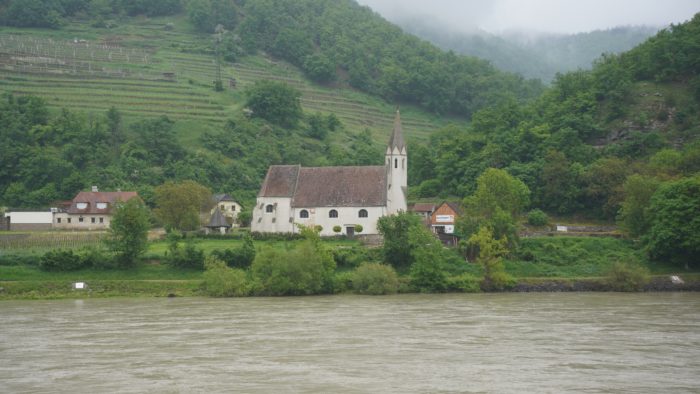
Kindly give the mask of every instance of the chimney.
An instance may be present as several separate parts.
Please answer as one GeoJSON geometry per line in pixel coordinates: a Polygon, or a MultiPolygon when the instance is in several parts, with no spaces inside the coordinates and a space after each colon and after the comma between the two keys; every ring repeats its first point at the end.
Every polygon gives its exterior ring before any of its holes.
{"type": "Polygon", "coordinates": [[[98,192],[98,187],[93,185],[91,189],[92,192],[98,192]]]}

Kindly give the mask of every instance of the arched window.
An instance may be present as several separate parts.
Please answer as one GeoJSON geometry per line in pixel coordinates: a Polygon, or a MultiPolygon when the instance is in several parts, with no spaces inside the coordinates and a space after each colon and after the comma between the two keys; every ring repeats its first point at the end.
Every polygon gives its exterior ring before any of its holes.
{"type": "Polygon", "coordinates": [[[333,209],[329,211],[329,218],[337,218],[338,216],[338,214],[337,210],[333,209]]]}
{"type": "Polygon", "coordinates": [[[398,168],[398,160],[396,157],[394,161],[395,168],[398,168]]]}
{"type": "Polygon", "coordinates": [[[404,159],[406,158],[402,159],[402,169],[405,168],[405,163],[406,159],[404,159]]]}
{"type": "Polygon", "coordinates": [[[359,210],[358,215],[360,218],[367,218],[368,216],[368,211],[364,209],[360,209],[362,210],[359,210]]]}
{"type": "Polygon", "coordinates": [[[268,204],[265,209],[266,209],[266,213],[272,213],[274,209],[274,206],[272,204],[268,204]]]}
{"type": "Polygon", "coordinates": [[[306,209],[300,211],[300,218],[309,218],[309,213],[306,209]]]}

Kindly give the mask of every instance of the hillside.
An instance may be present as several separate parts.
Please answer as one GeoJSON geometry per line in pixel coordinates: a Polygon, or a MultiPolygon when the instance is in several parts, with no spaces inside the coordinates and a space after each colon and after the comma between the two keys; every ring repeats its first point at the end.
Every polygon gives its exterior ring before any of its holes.
{"type": "MultiPolygon", "coordinates": [[[[306,112],[335,113],[350,132],[357,133],[368,127],[376,139],[383,141],[392,121],[395,105],[350,88],[333,88],[310,82],[294,65],[263,55],[245,56],[235,63],[225,62],[220,70],[227,86],[224,92],[215,92],[211,87],[217,71],[216,58],[211,48],[211,36],[195,32],[184,16],[136,18],[108,30],[94,28],[85,23],[74,21],[59,30],[22,29],[5,27],[0,30],[0,85],[4,91],[18,96],[35,95],[45,99],[49,107],[103,112],[114,106],[128,118],[153,117],[163,115],[182,122],[195,134],[201,132],[191,127],[198,124],[204,129],[215,129],[223,124],[230,115],[240,111],[244,105],[243,89],[259,80],[283,81],[302,91],[302,106],[306,112]],[[235,87],[229,86],[229,81],[235,81],[235,87]]],[[[431,131],[450,120],[460,122],[458,118],[439,117],[410,106],[404,106],[402,111],[406,132],[410,137],[425,139],[431,131]]]]}

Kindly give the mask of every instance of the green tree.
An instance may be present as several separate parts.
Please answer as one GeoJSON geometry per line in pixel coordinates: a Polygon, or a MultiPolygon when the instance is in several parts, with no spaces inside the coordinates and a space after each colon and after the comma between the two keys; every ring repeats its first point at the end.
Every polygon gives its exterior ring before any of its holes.
{"type": "Polygon", "coordinates": [[[483,268],[484,278],[482,285],[482,290],[501,290],[512,284],[512,278],[505,272],[505,268],[503,264],[502,257],[506,254],[507,250],[505,240],[498,240],[494,238],[491,230],[486,227],[481,227],[479,231],[471,236],[467,241],[469,245],[477,250],[477,257],[476,261],[483,268]]]}
{"type": "Polygon", "coordinates": [[[410,268],[411,286],[422,292],[442,292],[446,290],[448,285],[444,253],[444,249],[440,241],[428,230],[422,226],[414,226],[409,229],[409,242],[412,261],[410,268]]]}
{"type": "Polygon", "coordinates": [[[171,182],[170,181],[158,186],[154,189],[156,206],[155,215],[165,226],[183,231],[196,230],[200,225],[200,212],[208,208],[212,203],[212,193],[208,188],[192,180],[187,180],[179,183],[171,182]]]}
{"type": "Polygon", "coordinates": [[[302,115],[302,110],[300,102],[301,94],[298,90],[286,84],[286,83],[265,80],[261,81],[256,81],[254,85],[246,90],[245,93],[247,98],[246,105],[253,112],[253,116],[262,118],[281,126],[290,127],[296,126],[302,115]]]}
{"type": "Polygon", "coordinates": [[[648,232],[650,224],[648,210],[651,198],[659,186],[659,181],[654,178],[646,177],[637,173],[628,177],[622,186],[624,198],[620,210],[618,218],[618,223],[626,232],[630,237],[635,238],[642,236],[648,232]]]}
{"type": "Polygon", "coordinates": [[[411,229],[422,226],[420,217],[412,213],[406,212],[401,212],[395,215],[381,217],[377,223],[378,232],[383,235],[384,239],[383,249],[384,261],[395,267],[409,267],[413,261],[411,245],[409,235],[411,229]]]}
{"type": "Polygon", "coordinates": [[[648,209],[650,228],[645,238],[650,257],[658,261],[665,260],[684,265],[687,269],[692,264],[698,264],[700,257],[700,176],[696,176],[662,184],[652,197],[648,209]]]}
{"type": "Polygon", "coordinates": [[[120,202],[114,207],[110,225],[109,237],[107,242],[110,250],[115,253],[115,259],[118,267],[123,268],[129,268],[134,266],[137,260],[147,249],[147,235],[149,227],[149,213],[148,209],[139,198],[132,198],[125,202],[120,202]]]}

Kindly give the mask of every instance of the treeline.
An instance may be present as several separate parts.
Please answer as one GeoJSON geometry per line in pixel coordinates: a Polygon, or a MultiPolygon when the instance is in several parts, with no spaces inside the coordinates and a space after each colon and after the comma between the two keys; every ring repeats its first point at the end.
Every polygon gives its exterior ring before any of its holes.
{"type": "Polygon", "coordinates": [[[54,202],[73,198],[78,191],[97,185],[104,190],[136,190],[150,206],[154,205],[154,187],[167,181],[196,180],[215,191],[232,193],[241,201],[253,200],[269,164],[300,163],[308,166],[381,164],[381,147],[374,144],[368,132],[343,135],[348,146],[342,147],[329,142],[328,133],[344,133],[344,126],[334,115],[302,114],[301,109],[284,112],[280,108],[299,105],[294,92],[290,96],[276,95],[281,98],[269,108],[257,105],[254,99],[264,93],[274,97],[276,91],[287,92],[290,88],[277,82],[253,86],[249,92],[249,106],[257,110],[252,120],[243,115],[233,116],[220,130],[205,133],[197,143],[202,149],[187,149],[178,139],[174,128],[175,122],[164,116],[125,124],[119,111],[114,108],[102,114],[76,112],[66,109],[53,113],[49,112],[44,101],[36,97],[2,96],[0,102],[0,145],[3,149],[0,171],[0,206],[23,208],[45,207],[54,202]]]}
{"type": "Polygon", "coordinates": [[[0,22],[6,26],[53,28],[60,28],[68,17],[93,18],[102,18],[118,16],[132,16],[139,15],[156,16],[177,14],[183,10],[181,0],[1,0],[0,5],[0,22]]]}

